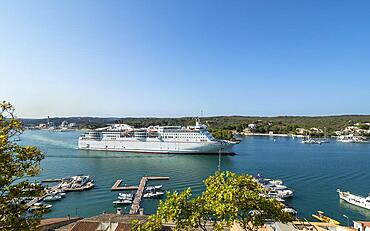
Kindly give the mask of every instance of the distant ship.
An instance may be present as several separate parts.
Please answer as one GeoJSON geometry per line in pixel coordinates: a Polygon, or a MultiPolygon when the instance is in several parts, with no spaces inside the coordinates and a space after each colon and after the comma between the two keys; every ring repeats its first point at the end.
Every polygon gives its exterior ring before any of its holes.
{"type": "Polygon", "coordinates": [[[370,210],[370,192],[369,194],[366,198],[358,195],[355,195],[349,192],[342,192],[341,190],[337,189],[340,199],[341,199],[351,204],[370,210]]]}
{"type": "Polygon", "coordinates": [[[220,152],[225,153],[231,153],[230,149],[236,142],[215,139],[209,131],[206,125],[200,123],[199,119],[196,119],[196,125],[184,127],[180,126],[151,126],[147,128],[135,128],[125,124],[113,124],[107,127],[96,129],[97,130],[87,132],[79,137],[78,146],[79,149],[127,152],[152,153],[168,153],[191,154],[215,154],[220,152]]]}

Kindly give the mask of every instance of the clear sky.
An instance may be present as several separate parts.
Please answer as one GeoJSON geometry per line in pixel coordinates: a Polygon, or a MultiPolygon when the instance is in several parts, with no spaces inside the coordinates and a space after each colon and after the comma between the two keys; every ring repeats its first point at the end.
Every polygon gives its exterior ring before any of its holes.
{"type": "Polygon", "coordinates": [[[197,116],[202,109],[205,115],[318,115],[349,114],[370,114],[370,1],[314,0],[298,1],[261,0],[249,1],[186,0],[110,1],[0,1],[0,98],[15,104],[19,117],[70,116],[173,116],[197,116]]]}

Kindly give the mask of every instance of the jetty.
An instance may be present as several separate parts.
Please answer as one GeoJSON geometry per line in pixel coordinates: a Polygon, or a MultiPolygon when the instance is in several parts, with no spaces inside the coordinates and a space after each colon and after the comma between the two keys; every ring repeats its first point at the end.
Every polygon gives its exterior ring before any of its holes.
{"type": "Polygon", "coordinates": [[[149,180],[167,180],[171,179],[169,177],[159,176],[143,176],[141,180],[136,193],[135,196],[134,200],[131,207],[129,214],[137,214],[139,210],[141,202],[144,192],[146,185],[149,180]]]}
{"type": "Polygon", "coordinates": [[[164,176],[143,176],[140,181],[139,186],[119,186],[122,184],[123,180],[120,179],[115,182],[111,189],[112,191],[127,190],[137,190],[135,197],[133,201],[131,209],[129,214],[137,214],[139,210],[141,202],[145,189],[146,185],[149,180],[168,180],[171,178],[164,176]]]}
{"type": "Polygon", "coordinates": [[[122,184],[123,180],[119,179],[120,180],[117,180],[111,188],[111,191],[115,191],[130,190],[137,190],[138,188],[138,186],[119,186],[122,184]]]}

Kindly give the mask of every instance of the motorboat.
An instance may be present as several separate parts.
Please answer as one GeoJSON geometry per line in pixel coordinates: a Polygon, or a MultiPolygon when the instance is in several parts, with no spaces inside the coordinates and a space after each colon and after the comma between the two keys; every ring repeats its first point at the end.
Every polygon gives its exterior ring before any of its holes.
{"type": "Polygon", "coordinates": [[[132,200],[134,195],[131,193],[119,193],[118,195],[118,199],[131,199],[132,200]]]}
{"type": "Polygon", "coordinates": [[[268,192],[267,196],[271,198],[278,198],[285,199],[293,196],[293,191],[288,189],[283,189],[285,190],[272,190],[268,192]]]}
{"type": "Polygon", "coordinates": [[[160,197],[164,195],[164,192],[160,191],[152,191],[147,193],[146,193],[142,196],[145,198],[156,198],[160,197]]]}
{"type": "Polygon", "coordinates": [[[318,220],[323,222],[330,223],[337,225],[341,224],[340,223],[340,222],[329,217],[325,215],[323,211],[317,211],[317,214],[314,214],[311,216],[318,220]]]}
{"type": "Polygon", "coordinates": [[[50,204],[42,203],[40,202],[36,202],[38,203],[35,203],[29,208],[31,212],[32,211],[43,209],[49,209],[53,206],[50,204]]]}
{"type": "Polygon", "coordinates": [[[277,192],[280,198],[285,199],[293,196],[294,194],[293,190],[287,189],[283,189],[285,190],[277,190],[277,192]]]}
{"type": "Polygon", "coordinates": [[[51,195],[47,196],[42,200],[45,201],[57,201],[63,198],[62,197],[62,196],[55,194],[57,195],[51,195]]]}
{"type": "Polygon", "coordinates": [[[132,197],[125,195],[127,196],[118,196],[118,199],[121,200],[131,200],[132,201],[133,200],[133,196],[130,196],[132,197]]]}
{"type": "Polygon", "coordinates": [[[347,143],[362,143],[366,142],[364,137],[360,136],[356,136],[352,134],[348,135],[343,135],[338,137],[337,140],[338,142],[347,143]]]}
{"type": "Polygon", "coordinates": [[[123,205],[132,204],[132,200],[126,199],[120,199],[112,202],[114,203],[112,204],[117,205],[123,205]]]}
{"type": "Polygon", "coordinates": [[[295,214],[296,216],[298,212],[297,211],[297,210],[291,207],[286,207],[281,210],[284,212],[289,213],[295,216],[295,214]]]}
{"type": "Polygon", "coordinates": [[[147,186],[145,189],[145,191],[159,190],[162,189],[162,185],[158,185],[156,186],[147,186]]]}

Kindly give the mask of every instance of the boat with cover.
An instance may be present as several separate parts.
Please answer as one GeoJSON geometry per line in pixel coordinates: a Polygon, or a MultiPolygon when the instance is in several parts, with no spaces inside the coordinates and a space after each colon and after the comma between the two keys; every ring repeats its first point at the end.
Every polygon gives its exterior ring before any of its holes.
{"type": "Polygon", "coordinates": [[[146,193],[142,196],[145,198],[155,198],[162,197],[164,194],[164,192],[160,191],[152,191],[147,193],[146,193]]]}
{"type": "Polygon", "coordinates": [[[145,191],[160,190],[162,187],[162,185],[158,185],[156,186],[147,186],[145,189],[145,191]]]}
{"type": "Polygon", "coordinates": [[[329,217],[325,215],[323,211],[317,211],[317,214],[312,214],[312,218],[313,217],[318,220],[323,222],[330,223],[337,225],[341,224],[340,223],[340,222],[329,217]]]}
{"type": "Polygon", "coordinates": [[[42,200],[45,201],[57,201],[63,198],[62,197],[62,196],[55,194],[57,195],[51,195],[47,196],[42,200]]]}
{"type": "Polygon", "coordinates": [[[32,211],[43,209],[49,209],[53,206],[50,204],[42,203],[40,202],[36,202],[38,203],[35,203],[29,208],[31,212],[32,211]]]}
{"type": "Polygon", "coordinates": [[[339,189],[337,189],[338,194],[340,199],[341,199],[347,202],[348,203],[358,206],[362,208],[369,209],[370,211],[370,192],[369,194],[366,198],[358,195],[353,194],[349,192],[343,192],[339,189]]]}
{"type": "Polygon", "coordinates": [[[288,189],[283,189],[285,190],[273,190],[269,191],[267,195],[269,196],[267,197],[274,198],[278,198],[285,199],[293,196],[294,195],[293,191],[288,189]]]}
{"type": "Polygon", "coordinates": [[[132,204],[132,200],[126,199],[120,199],[112,202],[114,203],[112,204],[117,205],[123,205],[132,204]]]}
{"type": "Polygon", "coordinates": [[[288,207],[288,206],[284,208],[283,207],[282,211],[288,213],[289,213],[295,216],[295,214],[296,216],[298,212],[297,211],[297,210],[291,207],[288,207]]]}
{"type": "Polygon", "coordinates": [[[118,198],[127,199],[131,199],[135,196],[131,193],[119,193],[118,196],[118,198]]]}
{"type": "Polygon", "coordinates": [[[351,135],[343,135],[338,137],[337,140],[338,142],[347,143],[362,143],[366,142],[364,137],[360,136],[356,136],[353,134],[349,134],[351,135]]]}

